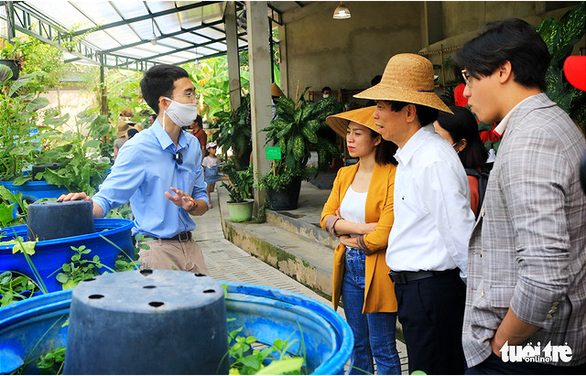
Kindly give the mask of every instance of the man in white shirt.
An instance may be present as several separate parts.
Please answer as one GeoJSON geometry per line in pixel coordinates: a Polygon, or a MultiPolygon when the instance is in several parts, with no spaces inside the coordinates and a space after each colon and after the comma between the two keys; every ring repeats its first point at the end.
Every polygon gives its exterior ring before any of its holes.
{"type": "Polygon", "coordinates": [[[397,54],[389,60],[380,83],[360,93],[355,97],[376,100],[377,106],[374,116],[381,137],[397,144],[399,149],[395,156],[399,163],[395,179],[394,202],[395,221],[389,237],[386,256],[399,305],[398,316],[402,324],[409,357],[409,373],[419,369],[429,374],[462,374],[465,364],[461,341],[461,335],[464,309],[468,248],[468,243],[474,222],[474,215],[470,208],[469,186],[465,171],[456,153],[450,144],[435,132],[432,123],[436,120],[438,110],[451,113],[449,109],[434,92],[433,68],[431,62],[422,56],[413,54],[397,54]]]}

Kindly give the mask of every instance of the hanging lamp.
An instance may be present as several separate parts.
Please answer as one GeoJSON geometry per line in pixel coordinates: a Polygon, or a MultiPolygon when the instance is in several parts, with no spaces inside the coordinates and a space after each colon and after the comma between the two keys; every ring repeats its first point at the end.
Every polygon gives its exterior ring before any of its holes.
{"type": "Polygon", "coordinates": [[[342,4],[342,2],[339,3],[341,4],[337,6],[333,14],[333,18],[336,19],[347,19],[351,18],[351,14],[348,8],[342,4]]]}

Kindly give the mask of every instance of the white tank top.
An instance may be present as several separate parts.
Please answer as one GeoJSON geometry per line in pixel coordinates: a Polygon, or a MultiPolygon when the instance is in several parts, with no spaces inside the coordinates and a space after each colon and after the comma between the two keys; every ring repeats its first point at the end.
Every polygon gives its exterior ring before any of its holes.
{"type": "MultiPolygon", "coordinates": [[[[340,213],[343,219],[350,222],[359,223],[365,223],[365,208],[368,192],[359,193],[354,191],[350,185],[344,197],[340,206],[340,213]]],[[[350,235],[353,236],[358,236],[356,235],[350,235]]]]}

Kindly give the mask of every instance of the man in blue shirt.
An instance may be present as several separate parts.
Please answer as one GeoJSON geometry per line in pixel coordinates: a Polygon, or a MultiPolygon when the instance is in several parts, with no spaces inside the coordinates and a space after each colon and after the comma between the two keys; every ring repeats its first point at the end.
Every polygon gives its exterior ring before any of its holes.
{"type": "Polygon", "coordinates": [[[190,124],[197,115],[197,100],[194,86],[185,70],[176,66],[163,64],[152,67],[145,74],[140,84],[143,98],[158,115],[152,126],[141,132],[124,144],[120,151],[110,174],[103,183],[98,193],[92,199],[83,192],[64,195],[59,200],[85,200],[93,202],[93,213],[96,218],[104,217],[109,210],[130,201],[134,217],[133,235],[144,234],[150,249],[140,251],[139,259],[142,268],[182,270],[208,274],[201,250],[192,238],[191,231],[195,229],[195,224],[189,215],[201,215],[206,212],[209,204],[201,165],[195,162],[202,159],[201,150],[195,137],[180,128],[190,124]]]}

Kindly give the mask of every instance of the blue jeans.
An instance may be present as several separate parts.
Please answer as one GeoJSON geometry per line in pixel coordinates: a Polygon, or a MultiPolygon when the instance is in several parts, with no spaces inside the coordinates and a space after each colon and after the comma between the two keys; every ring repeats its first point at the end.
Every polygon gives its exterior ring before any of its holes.
{"type": "Polygon", "coordinates": [[[377,374],[401,374],[401,367],[398,352],[396,348],[395,336],[397,313],[385,313],[387,312],[362,314],[365,291],[365,253],[358,249],[346,249],[345,268],[342,289],[342,297],[346,319],[354,334],[355,342],[351,358],[351,366],[349,374],[364,374],[362,370],[374,375],[373,355],[377,366],[377,374]]]}

